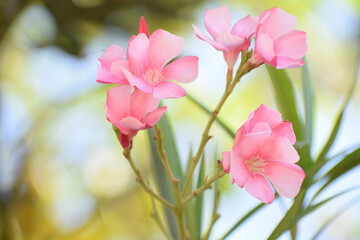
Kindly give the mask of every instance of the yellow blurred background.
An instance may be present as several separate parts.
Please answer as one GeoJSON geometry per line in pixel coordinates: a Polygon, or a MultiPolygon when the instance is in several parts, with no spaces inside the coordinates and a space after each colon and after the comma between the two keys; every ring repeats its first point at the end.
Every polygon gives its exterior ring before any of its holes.
{"type": "MultiPolygon", "coordinates": [[[[197,0],[0,0],[0,104],[1,143],[0,174],[1,226],[3,239],[35,240],[60,239],[77,240],[164,239],[159,230],[150,218],[151,202],[134,180],[134,176],[121,153],[122,149],[105,117],[104,105],[106,90],[111,86],[95,83],[98,59],[109,45],[117,44],[125,48],[130,35],[137,33],[139,17],[144,15],[151,31],[161,28],[186,38],[183,55],[195,55],[200,57],[199,76],[195,82],[182,86],[211,109],[217,103],[225,84],[226,67],[221,54],[204,42],[197,39],[192,32],[192,22],[204,30],[203,18],[205,9],[226,5],[230,7],[234,21],[248,14],[256,16],[268,8],[277,6],[298,18],[298,29],[307,32],[308,44],[307,63],[314,81],[316,103],[315,142],[314,156],[328,136],[335,117],[354,76],[360,47],[360,0],[295,0],[273,1],[269,0],[217,1],[197,0]]],[[[253,110],[263,103],[276,109],[271,85],[265,68],[262,67],[246,76],[219,116],[235,131],[253,110]]],[[[166,101],[184,166],[191,146],[197,146],[207,116],[186,98],[166,101]]],[[[212,239],[225,232],[243,213],[257,202],[236,186],[230,186],[230,179],[225,178],[222,182],[226,191],[220,207],[222,216],[216,226],[212,239]]],[[[352,199],[360,194],[348,195],[332,203],[337,206],[348,201],[353,201],[354,207],[339,218],[326,230],[320,239],[360,239],[360,202],[352,199]]],[[[280,205],[287,205],[288,201],[280,200],[256,216],[228,239],[264,239],[286,210],[280,205]]],[[[360,90],[358,85],[346,116],[334,153],[360,143],[360,90]]],[[[151,179],[153,171],[149,163],[149,148],[146,133],[141,131],[135,139],[134,157],[147,178],[151,179]]],[[[307,239],[331,214],[331,204],[320,211],[307,218],[300,224],[299,239],[307,239]]],[[[230,149],[232,141],[216,125],[212,132],[216,137],[211,141],[207,149],[210,155],[230,149]]],[[[357,168],[339,181],[330,191],[335,191],[338,186],[353,185],[359,182],[357,168]]],[[[300,69],[288,70],[297,89],[301,90],[300,69]]],[[[210,217],[205,211],[203,218],[210,217]]]]}

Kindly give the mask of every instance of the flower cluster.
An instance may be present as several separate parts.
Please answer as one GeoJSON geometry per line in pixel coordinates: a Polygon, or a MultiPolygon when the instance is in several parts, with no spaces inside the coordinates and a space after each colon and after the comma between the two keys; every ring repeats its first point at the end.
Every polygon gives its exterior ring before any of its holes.
{"type": "Polygon", "coordinates": [[[125,148],[129,148],[133,138],[139,130],[151,128],[159,121],[161,117],[166,111],[166,107],[158,108],[161,99],[183,97],[186,93],[184,89],[170,80],[174,80],[183,83],[187,83],[196,79],[198,74],[198,57],[192,56],[182,57],[168,64],[167,63],[174,58],[179,55],[183,47],[184,40],[180,37],[158,28],[151,36],[144,18],[140,18],[139,34],[130,38],[126,54],[121,46],[113,45],[108,48],[99,60],[101,64],[98,68],[97,82],[108,83],[123,84],[123,85],[110,89],[107,94],[106,111],[107,118],[120,132],[119,138],[121,145],[125,148]],[[132,93],[131,86],[134,90],[132,93]]]}
{"type": "MultiPolygon", "coordinates": [[[[173,81],[188,83],[194,81],[198,74],[198,57],[188,56],[171,61],[179,55],[183,47],[184,39],[159,28],[150,35],[144,18],[140,18],[139,34],[131,37],[129,41],[126,53],[120,46],[113,45],[108,48],[99,60],[97,81],[103,83],[121,84],[112,88],[107,92],[106,111],[107,119],[119,130],[118,138],[124,149],[131,149],[133,138],[139,130],[152,128],[166,112],[167,107],[159,107],[160,99],[175,98],[183,97],[186,93],[184,89],[173,81]]],[[[247,16],[239,21],[231,28],[231,14],[227,6],[214,9],[207,10],[205,14],[205,26],[211,37],[203,33],[200,29],[193,25],[196,36],[212,45],[216,49],[223,52],[224,58],[228,66],[230,74],[223,99],[212,115],[204,132],[202,142],[187,175],[192,175],[205,145],[210,128],[219,110],[242,76],[232,79],[232,71],[241,52],[245,52],[247,57],[245,61],[248,68],[243,74],[265,63],[277,68],[286,68],[299,67],[305,63],[300,59],[304,56],[307,47],[306,42],[306,36],[304,32],[294,30],[297,20],[292,16],[278,8],[273,8],[265,11],[258,17],[247,16]],[[254,39],[256,44],[251,44],[254,39]]],[[[223,152],[223,171],[230,174],[234,182],[243,187],[251,194],[265,203],[273,202],[274,196],[273,185],[280,195],[291,198],[296,197],[306,173],[294,163],[299,160],[299,156],[293,146],[296,138],[290,122],[282,121],[280,114],[262,104],[257,110],[252,113],[246,122],[237,132],[232,151],[223,152]]],[[[189,176],[185,181],[184,193],[189,182],[189,176]]],[[[243,67],[243,61],[239,68],[243,67]]]]}
{"type": "Polygon", "coordinates": [[[248,49],[252,40],[255,39],[254,49],[250,61],[253,67],[257,67],[264,63],[277,68],[291,68],[303,66],[304,62],[301,59],[305,54],[307,48],[306,41],[306,32],[293,30],[296,25],[296,18],[276,7],[265,11],[261,14],[259,18],[248,16],[236,22],[231,29],[231,23],[232,19],[231,14],[228,8],[224,6],[219,8],[207,10],[205,14],[205,26],[212,38],[212,39],[194,25],[193,26],[195,33],[197,37],[209,43],[216,49],[223,52],[225,60],[230,70],[233,68],[241,51],[248,49]]]}

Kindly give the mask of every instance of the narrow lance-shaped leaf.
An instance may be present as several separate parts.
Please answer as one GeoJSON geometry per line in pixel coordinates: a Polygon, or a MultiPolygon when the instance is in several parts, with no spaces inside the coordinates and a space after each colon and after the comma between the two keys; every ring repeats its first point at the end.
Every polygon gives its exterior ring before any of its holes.
{"type": "MultiPolygon", "coordinates": [[[[196,229],[195,239],[200,239],[201,234],[202,230],[202,216],[204,200],[203,194],[200,194],[195,200],[195,210],[194,208],[195,214],[195,227],[197,230],[196,229]]],[[[196,188],[199,188],[203,183],[204,178],[205,178],[206,169],[205,158],[203,154],[201,161],[197,182],[197,184],[196,188]]]]}
{"type": "Polygon", "coordinates": [[[352,199],[345,204],[339,209],[337,210],[335,214],[334,214],[326,221],[323,224],[319,229],[314,235],[311,239],[314,240],[318,239],[319,236],[323,233],[325,229],[339,217],[344,213],[350,208],[354,206],[354,203],[358,203],[358,200],[360,196],[356,196],[358,197],[352,199]]]}
{"type": "Polygon", "coordinates": [[[299,162],[299,164],[305,171],[310,168],[313,164],[310,154],[310,146],[308,142],[305,137],[305,129],[302,122],[298,109],[298,105],[296,99],[295,91],[291,80],[285,70],[276,69],[267,65],[267,70],[269,74],[275,94],[275,98],[280,111],[282,114],[283,119],[290,121],[292,123],[297,140],[296,146],[302,161],[299,162]]]}
{"type": "Polygon", "coordinates": [[[272,233],[268,238],[270,240],[277,239],[286,231],[297,224],[302,218],[314,211],[328,202],[344,194],[354,190],[358,188],[360,186],[356,186],[341,192],[330,197],[316,204],[309,206],[304,209],[303,208],[300,212],[299,210],[304,199],[306,191],[303,189],[299,194],[295,200],[295,201],[291,207],[277,226],[272,233]]]}
{"type": "MultiPolygon", "coordinates": [[[[195,211],[195,205],[194,201],[192,201],[185,205],[185,219],[187,227],[190,233],[191,239],[196,239],[198,228],[197,230],[196,223],[196,214],[194,213],[195,211]]],[[[192,156],[193,152],[191,146],[190,147],[190,151],[188,157],[188,161],[191,161],[192,156]]],[[[193,175],[190,181],[190,183],[191,187],[193,184],[194,180],[193,175]]],[[[192,189],[189,189],[189,194],[191,190],[192,189]]]]}
{"type": "MultiPolygon", "coordinates": [[[[165,199],[171,202],[173,202],[175,198],[174,193],[170,191],[171,188],[170,183],[165,170],[162,162],[158,154],[157,148],[156,144],[154,140],[154,132],[153,128],[148,130],[148,135],[151,149],[152,163],[151,165],[154,167],[154,177],[160,192],[160,195],[165,199]]],[[[165,207],[164,206],[164,210],[166,215],[166,222],[174,239],[177,239],[178,234],[177,230],[176,221],[171,211],[165,207]]]]}
{"type": "Polygon", "coordinates": [[[360,165],[360,147],[349,154],[345,156],[342,160],[333,167],[325,174],[323,178],[328,178],[328,179],[325,183],[318,191],[314,196],[314,198],[318,195],[330,184],[337,179],[342,176],[346,173],[360,165]]]}
{"type": "Polygon", "coordinates": [[[296,198],[293,204],[287,212],[283,218],[276,227],[268,238],[268,240],[274,240],[281,236],[290,226],[289,224],[292,219],[293,219],[295,215],[299,210],[300,209],[306,193],[306,189],[302,189],[296,198]]]}
{"type": "Polygon", "coordinates": [[[313,166],[314,161],[311,155],[312,144],[313,132],[313,116],[314,108],[313,110],[314,102],[314,97],[312,85],[312,81],[310,75],[309,69],[308,68],[308,64],[305,64],[302,68],[302,79],[303,91],[304,111],[305,119],[304,136],[304,140],[302,146],[297,148],[300,156],[301,162],[304,162],[304,164],[301,164],[306,172],[313,166]]]}
{"type": "Polygon", "coordinates": [[[270,77],[275,94],[277,104],[282,115],[284,119],[292,122],[295,133],[298,141],[304,141],[304,128],[298,112],[298,107],[296,99],[293,85],[290,79],[285,70],[279,70],[269,66],[266,66],[270,77]]]}
{"type": "Polygon", "coordinates": [[[313,92],[312,81],[309,70],[308,65],[309,64],[305,64],[302,68],[302,74],[303,96],[304,101],[305,119],[305,141],[308,143],[310,147],[312,146],[313,124],[313,116],[314,108],[313,110],[314,102],[314,96],[313,92]]]}
{"type": "Polygon", "coordinates": [[[168,158],[170,166],[176,178],[180,179],[180,183],[182,183],[184,179],[184,175],[182,170],[181,161],[179,156],[175,139],[171,125],[168,118],[166,113],[160,120],[158,124],[161,130],[161,132],[163,136],[163,142],[168,158]]]}
{"type": "Polygon", "coordinates": [[[303,210],[301,212],[297,212],[297,213],[290,222],[289,221],[288,228],[289,228],[293,226],[298,223],[301,219],[319,208],[332,200],[333,200],[345,194],[355,190],[359,188],[360,186],[359,184],[358,186],[352,187],[339,193],[335,194],[330,197],[323,200],[318,203],[311,205],[307,207],[303,210]]]}
{"type": "Polygon", "coordinates": [[[322,165],[325,160],[325,158],[327,154],[333,145],[334,142],[338,134],[339,129],[342,122],[344,113],[353,94],[360,71],[360,66],[359,61],[360,63],[360,57],[357,62],[355,76],[349,90],[347,95],[336,120],[332,131],[327,141],[319,155],[317,159],[317,161],[322,165]]]}

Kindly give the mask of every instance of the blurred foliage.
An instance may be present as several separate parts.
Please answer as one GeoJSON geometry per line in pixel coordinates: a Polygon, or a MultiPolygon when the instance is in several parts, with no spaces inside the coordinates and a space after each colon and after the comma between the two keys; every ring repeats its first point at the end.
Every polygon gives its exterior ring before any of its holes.
{"type": "MultiPolygon", "coordinates": [[[[0,98],[1,102],[0,175],[0,229],[1,239],[77,239],[163,239],[158,229],[148,216],[152,208],[150,200],[133,181],[134,177],[123,158],[114,134],[104,118],[103,106],[105,90],[109,87],[95,84],[96,59],[109,44],[120,41],[117,37],[127,38],[137,32],[139,15],[146,16],[151,31],[159,27],[178,33],[191,32],[191,23],[196,23],[196,16],[202,18],[204,8],[230,4],[234,7],[232,12],[250,13],[256,15],[266,9],[274,6],[274,1],[266,0],[260,1],[144,0],[1,0],[0,5],[0,98]]],[[[334,105],[342,104],[338,97],[346,94],[353,73],[349,70],[357,56],[360,32],[360,2],[356,0],[340,1],[288,1],[275,2],[280,7],[298,16],[300,27],[308,32],[309,52],[307,60],[313,67],[304,75],[316,79],[311,87],[298,71],[288,71],[296,93],[303,86],[305,90],[299,109],[287,108],[288,104],[301,98],[286,100],[288,95],[277,96],[287,103],[279,107],[288,119],[296,118],[298,130],[303,140],[297,147],[309,161],[303,164],[315,164],[306,169],[316,168],[312,181],[319,183],[318,194],[323,193],[321,187],[332,184],[350,170],[359,165],[359,146],[336,155],[331,151],[337,143],[331,133],[333,128],[322,133],[325,146],[309,148],[305,145],[312,141],[318,143],[316,128],[332,124],[328,119],[314,120],[313,133],[306,132],[311,121],[311,115],[334,115],[338,109],[334,105]],[[330,10],[326,4],[332,5],[332,12],[327,13],[340,25],[330,22],[328,27],[313,15],[330,10]],[[332,13],[344,7],[354,15],[339,16],[332,13]],[[351,21],[350,34],[342,34],[346,24],[351,21]],[[321,168],[324,172],[325,183],[315,173],[321,168]],[[315,91],[317,103],[306,102],[315,91]],[[316,157],[317,149],[326,151],[316,157]]],[[[170,153],[178,156],[177,166],[181,166],[180,159],[187,159],[187,150],[197,139],[188,139],[189,134],[200,134],[198,129],[203,123],[206,115],[193,105],[197,102],[206,113],[214,102],[222,83],[212,82],[216,71],[222,71],[219,62],[212,62],[204,74],[198,83],[193,84],[198,90],[188,90],[196,99],[184,99],[169,103],[169,120],[173,125],[174,133],[179,152],[170,153]],[[212,84],[214,89],[202,90],[212,84]]],[[[232,98],[233,104],[227,104],[220,115],[220,124],[214,128],[220,139],[209,147],[208,160],[216,159],[215,152],[231,145],[231,129],[235,130],[248,113],[265,100],[275,105],[271,92],[271,83],[261,80],[267,78],[264,70],[257,73],[252,73],[232,98]]],[[[136,137],[135,157],[146,176],[153,176],[156,171],[149,166],[151,162],[149,140],[145,132],[136,137]]],[[[195,204],[196,212],[207,217],[207,198],[203,197],[195,204]]],[[[334,130],[337,136],[345,112],[346,100],[336,119],[334,130]]],[[[250,218],[242,208],[234,226],[250,218]]],[[[211,164],[202,164],[199,170],[197,184],[203,176],[204,169],[211,169],[211,164]]],[[[301,217],[289,211],[288,217],[293,219],[292,225],[301,217]]],[[[356,221],[344,221],[349,226],[359,226],[356,221]]],[[[281,72],[276,72],[284,77],[280,87],[289,83],[281,72]]],[[[359,95],[354,94],[353,102],[360,103],[359,95]]],[[[304,208],[302,199],[293,206],[304,208]]],[[[321,206],[324,199],[313,204],[316,208],[321,206]]],[[[210,53],[210,48],[194,44],[193,48],[203,47],[210,53]]],[[[172,139],[171,132],[167,130],[165,138],[172,139]]],[[[258,205],[252,211],[259,211],[264,205],[258,205]]],[[[348,235],[359,237],[358,231],[348,235]]],[[[194,224],[200,225],[198,217],[194,224]]],[[[220,234],[226,230],[220,227],[220,234]]],[[[209,57],[203,54],[200,59],[209,57]]]]}
{"type": "MultiPolygon", "coordinates": [[[[150,1],[146,0],[63,0],[59,1],[53,0],[34,1],[37,4],[42,4],[46,9],[54,20],[56,31],[54,39],[42,45],[54,45],[66,51],[71,54],[80,55],[84,46],[90,39],[87,24],[92,24],[100,26],[108,25],[117,27],[128,30],[131,33],[137,33],[139,15],[143,15],[150,19],[156,18],[156,20],[152,27],[156,27],[156,22],[168,25],[178,24],[184,21],[192,18],[192,11],[205,0],[190,1],[192,0],[174,0],[170,1],[160,0],[154,0],[150,1]]],[[[29,0],[14,0],[16,1],[4,0],[0,6],[1,17],[0,38],[2,38],[18,14],[26,7],[33,2],[29,0]]]]}

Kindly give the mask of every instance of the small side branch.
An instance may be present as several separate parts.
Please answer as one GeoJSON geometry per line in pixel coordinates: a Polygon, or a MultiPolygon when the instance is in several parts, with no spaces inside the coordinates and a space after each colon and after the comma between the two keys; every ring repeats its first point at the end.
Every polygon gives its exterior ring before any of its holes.
{"type": "Polygon", "coordinates": [[[123,153],[123,154],[128,161],[132,169],[136,176],[136,180],[143,188],[147,193],[169,208],[174,210],[174,206],[166,200],[159,195],[148,186],[144,180],[140,171],[135,164],[132,158],[130,152],[132,151],[129,149],[125,149],[123,153]]]}

